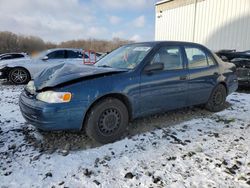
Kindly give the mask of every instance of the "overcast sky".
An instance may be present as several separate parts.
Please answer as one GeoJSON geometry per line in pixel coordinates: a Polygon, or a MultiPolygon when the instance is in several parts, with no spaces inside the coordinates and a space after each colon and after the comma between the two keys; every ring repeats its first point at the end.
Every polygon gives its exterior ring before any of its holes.
{"type": "Polygon", "coordinates": [[[139,41],[154,40],[154,5],[157,0],[0,0],[0,31],[10,31],[18,34],[33,35],[38,36],[47,41],[58,42],[75,39],[85,38],[111,39],[115,37],[139,41]]]}

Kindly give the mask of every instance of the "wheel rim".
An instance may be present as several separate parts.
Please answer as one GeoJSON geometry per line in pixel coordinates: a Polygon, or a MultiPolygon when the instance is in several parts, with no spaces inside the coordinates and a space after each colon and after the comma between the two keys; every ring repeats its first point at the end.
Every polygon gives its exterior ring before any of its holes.
{"type": "Polygon", "coordinates": [[[99,119],[98,126],[100,131],[103,135],[108,136],[112,134],[120,127],[121,121],[121,117],[120,113],[117,109],[111,108],[110,109],[106,109],[101,115],[99,119]]]}
{"type": "Polygon", "coordinates": [[[11,74],[11,80],[15,83],[22,83],[26,82],[26,81],[28,77],[28,76],[25,70],[19,69],[14,70],[11,74]]]}
{"type": "Polygon", "coordinates": [[[223,104],[224,102],[224,98],[222,93],[218,91],[217,91],[214,96],[213,99],[214,105],[218,106],[219,105],[223,104]]]}

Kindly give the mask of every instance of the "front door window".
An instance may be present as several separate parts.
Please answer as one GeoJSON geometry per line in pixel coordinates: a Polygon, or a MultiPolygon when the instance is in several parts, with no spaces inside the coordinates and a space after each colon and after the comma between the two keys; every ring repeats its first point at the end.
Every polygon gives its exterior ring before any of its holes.
{"type": "Polygon", "coordinates": [[[181,56],[180,48],[178,47],[167,46],[159,49],[157,53],[155,54],[153,59],[151,62],[151,64],[156,63],[162,63],[164,64],[164,68],[163,71],[170,70],[178,70],[183,69],[183,62],[181,56]]]}

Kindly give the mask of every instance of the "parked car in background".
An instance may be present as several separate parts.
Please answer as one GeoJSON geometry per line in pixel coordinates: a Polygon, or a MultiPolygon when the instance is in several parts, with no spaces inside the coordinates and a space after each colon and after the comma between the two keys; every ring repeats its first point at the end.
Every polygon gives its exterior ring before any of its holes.
{"type": "Polygon", "coordinates": [[[248,50],[244,52],[247,54],[250,54],[250,50],[248,50]]]}
{"type": "Polygon", "coordinates": [[[24,59],[25,58],[26,59],[30,57],[25,53],[6,53],[4,54],[0,54],[0,61],[5,60],[20,59],[24,59]]]}
{"type": "Polygon", "coordinates": [[[215,53],[224,61],[230,61],[236,58],[239,58],[250,59],[250,51],[247,51],[239,52],[235,50],[221,50],[215,53]]]}
{"type": "Polygon", "coordinates": [[[222,50],[216,53],[223,61],[227,61],[235,64],[237,69],[237,74],[238,78],[239,86],[250,87],[250,51],[237,52],[236,50],[222,50]]]}
{"type": "Polygon", "coordinates": [[[244,87],[250,87],[250,59],[242,58],[234,58],[236,59],[232,59],[231,62],[235,64],[237,69],[237,74],[238,78],[239,86],[244,87]]]}
{"type": "Polygon", "coordinates": [[[90,57],[86,54],[83,55],[83,50],[79,49],[63,48],[56,48],[58,49],[53,49],[47,50],[41,53],[37,56],[33,58],[27,59],[18,59],[10,61],[11,60],[1,61],[0,64],[0,79],[7,79],[11,82],[15,84],[23,84],[28,83],[29,80],[33,78],[35,74],[39,72],[45,68],[53,66],[64,63],[77,64],[82,64],[86,61],[90,61],[93,55],[90,57]]]}
{"type": "Polygon", "coordinates": [[[89,137],[101,143],[106,143],[114,141],[122,136],[128,125],[129,120],[152,114],[166,112],[164,111],[195,105],[203,105],[210,111],[216,112],[224,109],[225,101],[227,96],[236,90],[238,86],[235,65],[221,61],[218,57],[205,47],[199,44],[183,42],[145,42],[126,45],[115,50],[98,61],[94,66],[80,65],[69,66],[67,63],[46,69],[39,74],[40,75],[30,82],[20,96],[19,103],[21,111],[27,122],[43,130],[79,130],[84,129],[89,137]]]}

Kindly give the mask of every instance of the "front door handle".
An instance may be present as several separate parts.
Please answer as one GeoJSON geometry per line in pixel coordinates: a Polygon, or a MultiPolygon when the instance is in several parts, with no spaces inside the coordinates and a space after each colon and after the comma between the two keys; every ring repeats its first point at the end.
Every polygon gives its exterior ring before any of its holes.
{"type": "Polygon", "coordinates": [[[180,80],[187,80],[188,78],[188,76],[186,75],[182,76],[180,76],[180,80]]]}

